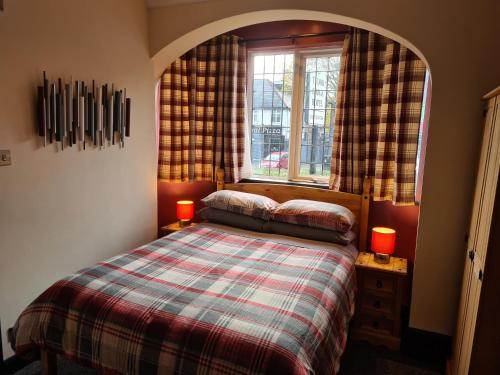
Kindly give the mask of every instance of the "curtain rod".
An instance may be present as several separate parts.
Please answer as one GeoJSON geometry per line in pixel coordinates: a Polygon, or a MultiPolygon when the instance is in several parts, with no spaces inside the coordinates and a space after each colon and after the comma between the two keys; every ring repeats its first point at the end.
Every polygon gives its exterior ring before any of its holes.
{"type": "Polygon", "coordinates": [[[316,37],[328,36],[339,35],[344,35],[348,32],[344,31],[338,31],[336,32],[331,32],[313,33],[293,35],[279,36],[272,37],[254,38],[248,39],[242,38],[242,42],[268,41],[273,40],[298,39],[316,37]]]}

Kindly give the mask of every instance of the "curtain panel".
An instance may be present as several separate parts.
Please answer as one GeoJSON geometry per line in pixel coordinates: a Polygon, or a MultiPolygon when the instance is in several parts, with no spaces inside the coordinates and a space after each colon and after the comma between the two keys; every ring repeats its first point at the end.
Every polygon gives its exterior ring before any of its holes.
{"type": "Polygon", "coordinates": [[[413,52],[396,42],[374,33],[358,29],[352,28],[345,38],[343,49],[337,97],[331,165],[330,187],[335,190],[359,194],[362,190],[363,179],[366,175],[372,179],[373,199],[377,201],[390,200],[397,205],[410,205],[415,203],[416,163],[417,158],[423,94],[425,82],[426,66],[413,52]]]}
{"type": "Polygon", "coordinates": [[[246,123],[246,49],[237,36],[219,36],[189,51],[171,64],[162,75],[160,85],[160,111],[158,178],[171,182],[194,181],[215,181],[215,172],[220,166],[224,169],[227,182],[234,182],[242,178],[242,170],[244,162],[246,123]]]}

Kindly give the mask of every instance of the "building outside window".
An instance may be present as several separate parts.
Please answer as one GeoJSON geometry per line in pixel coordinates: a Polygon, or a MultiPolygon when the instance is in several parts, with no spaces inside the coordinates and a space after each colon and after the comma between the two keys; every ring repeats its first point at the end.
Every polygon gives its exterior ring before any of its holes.
{"type": "Polygon", "coordinates": [[[252,112],[251,137],[251,157],[254,177],[287,180],[304,180],[327,183],[330,172],[330,162],[333,131],[335,104],[340,66],[341,49],[322,51],[304,50],[291,51],[257,52],[250,52],[248,92],[251,93],[249,107],[252,112]]]}

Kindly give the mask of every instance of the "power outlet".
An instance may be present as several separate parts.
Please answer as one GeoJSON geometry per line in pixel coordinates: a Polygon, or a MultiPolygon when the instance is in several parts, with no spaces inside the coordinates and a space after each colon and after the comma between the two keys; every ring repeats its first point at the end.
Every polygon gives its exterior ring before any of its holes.
{"type": "Polygon", "coordinates": [[[10,150],[0,150],[0,166],[6,166],[11,165],[11,159],[10,150]]]}

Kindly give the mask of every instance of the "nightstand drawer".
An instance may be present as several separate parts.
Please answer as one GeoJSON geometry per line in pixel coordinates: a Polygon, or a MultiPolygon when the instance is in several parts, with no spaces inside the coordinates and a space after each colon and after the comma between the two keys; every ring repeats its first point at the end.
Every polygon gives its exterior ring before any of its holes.
{"type": "Polygon", "coordinates": [[[392,335],[394,327],[394,321],[380,316],[368,314],[364,314],[362,313],[359,319],[359,328],[363,330],[370,331],[382,335],[392,335]]]}
{"type": "Polygon", "coordinates": [[[356,340],[365,340],[376,345],[383,345],[393,349],[399,349],[400,342],[402,297],[404,291],[407,274],[407,259],[391,257],[388,264],[375,263],[373,254],[360,252],[356,261],[356,265],[358,293],[356,304],[356,313],[352,328],[352,337],[356,340]]]}
{"type": "Polygon", "coordinates": [[[394,278],[380,273],[367,272],[363,278],[363,284],[364,288],[381,292],[389,293],[393,294],[396,289],[396,284],[394,278]]]}
{"type": "Polygon", "coordinates": [[[367,291],[361,295],[361,301],[360,305],[362,310],[367,310],[372,311],[386,315],[388,317],[394,317],[395,300],[390,297],[382,297],[378,295],[372,294],[367,291]]]}

